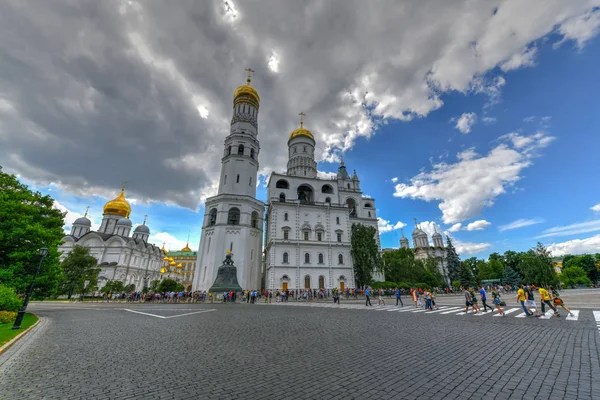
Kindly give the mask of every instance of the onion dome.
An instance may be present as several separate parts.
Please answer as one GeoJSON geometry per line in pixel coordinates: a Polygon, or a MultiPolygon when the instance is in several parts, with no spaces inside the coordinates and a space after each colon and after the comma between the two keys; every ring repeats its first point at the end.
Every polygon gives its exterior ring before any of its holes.
{"type": "Polygon", "coordinates": [[[311,131],[303,127],[303,117],[305,114],[301,112],[299,115],[300,115],[300,128],[295,129],[290,135],[289,140],[290,140],[296,137],[303,136],[307,137],[313,140],[314,142],[314,137],[311,131]]]}
{"type": "Polygon", "coordinates": [[[131,212],[131,208],[129,204],[126,200],[124,194],[124,188],[122,188],[121,193],[114,199],[106,203],[104,207],[103,213],[113,215],[119,215],[123,217],[128,218],[131,212]]]}
{"type": "Polygon", "coordinates": [[[135,228],[134,232],[139,233],[150,233],[148,226],[144,225],[139,225],[135,228]]]}
{"type": "Polygon", "coordinates": [[[178,265],[177,263],[177,268],[181,269],[183,267],[181,263],[179,263],[178,265]]]}
{"type": "Polygon", "coordinates": [[[170,261],[169,265],[171,266],[175,266],[177,264],[173,261],[170,261]]]}
{"type": "Polygon", "coordinates": [[[192,251],[190,247],[189,249],[189,243],[186,243],[186,246],[180,250],[183,252],[190,252],[192,251]]]}
{"type": "Polygon", "coordinates": [[[435,224],[434,227],[434,231],[435,231],[433,235],[432,234],[432,238],[442,238],[442,235],[438,232],[437,231],[435,224]]]}
{"type": "Polygon", "coordinates": [[[258,110],[260,102],[260,97],[258,92],[255,88],[250,85],[251,81],[251,72],[255,72],[249,68],[245,71],[248,71],[248,75],[247,79],[246,84],[240,86],[235,90],[234,95],[234,106],[240,103],[247,103],[253,106],[258,110]]]}
{"type": "Polygon", "coordinates": [[[78,218],[74,221],[73,225],[80,225],[88,227],[91,227],[91,222],[86,216],[78,218]]]}
{"type": "Polygon", "coordinates": [[[128,227],[132,227],[132,223],[128,218],[124,217],[123,217],[118,220],[116,225],[126,226],[128,227]]]}

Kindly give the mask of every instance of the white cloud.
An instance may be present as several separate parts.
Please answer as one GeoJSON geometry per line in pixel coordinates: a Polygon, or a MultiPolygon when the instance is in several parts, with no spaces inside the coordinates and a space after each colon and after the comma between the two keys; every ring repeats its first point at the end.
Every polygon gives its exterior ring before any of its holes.
{"type": "Polygon", "coordinates": [[[469,223],[465,229],[468,231],[484,230],[486,228],[492,225],[491,224],[491,223],[485,220],[478,220],[471,223],[469,223]]]}
{"type": "Polygon", "coordinates": [[[268,66],[270,70],[276,73],[279,72],[279,64],[280,60],[278,54],[275,52],[273,52],[268,61],[268,66]]]}
{"type": "Polygon", "coordinates": [[[547,246],[547,249],[551,252],[553,256],[563,256],[567,254],[598,253],[600,248],[600,234],[584,239],[576,239],[564,242],[557,243],[553,243],[547,246]]]}
{"type": "Polygon", "coordinates": [[[498,227],[501,232],[504,231],[516,229],[541,223],[545,222],[544,221],[543,219],[539,218],[535,218],[531,219],[518,219],[508,224],[502,225],[498,227]]]}
{"type": "Polygon", "coordinates": [[[492,124],[498,121],[496,117],[483,117],[482,120],[483,123],[488,124],[492,124]]]}
{"type": "Polygon", "coordinates": [[[476,113],[472,112],[470,113],[464,113],[458,118],[456,123],[455,128],[459,130],[461,133],[466,134],[470,133],[473,125],[477,122],[477,118],[476,113]]]}
{"type": "Polygon", "coordinates": [[[398,177],[393,177],[391,180],[392,183],[397,183],[398,179],[398,177]]]}
{"type": "Polygon", "coordinates": [[[532,47],[528,49],[526,48],[519,53],[514,54],[510,59],[505,62],[501,64],[501,69],[505,72],[516,69],[524,67],[531,67],[535,65],[534,59],[537,54],[537,47],[532,47]]]}
{"type": "Polygon", "coordinates": [[[378,222],[378,226],[380,234],[386,233],[391,231],[400,229],[406,226],[406,224],[400,221],[399,221],[392,225],[390,221],[377,217],[378,222]]]}
{"type": "Polygon", "coordinates": [[[447,230],[450,232],[456,232],[460,230],[462,226],[462,224],[461,223],[457,223],[453,225],[447,230]]]}
{"type": "Polygon", "coordinates": [[[572,224],[571,225],[554,227],[546,230],[540,235],[535,238],[541,238],[561,236],[568,236],[578,234],[591,232],[600,231],[600,220],[594,220],[585,222],[572,224]]]}
{"type": "MultiPolygon", "coordinates": [[[[64,218],[64,224],[63,229],[65,233],[70,233],[73,224],[75,220],[79,218],[84,216],[84,214],[72,211],[56,200],[54,200],[53,208],[57,209],[64,213],[65,212],[67,213],[64,218]]],[[[91,215],[88,214],[88,218],[92,222],[91,230],[96,230],[100,227],[100,223],[93,219],[91,215]]]]}
{"type": "Polygon", "coordinates": [[[590,210],[597,212],[600,212],[600,203],[599,203],[595,205],[590,208],[590,210]]]}
{"type": "MultiPolygon", "coordinates": [[[[165,249],[172,251],[178,251],[185,247],[187,243],[185,240],[181,240],[177,238],[166,232],[159,232],[150,236],[148,242],[156,245],[161,248],[164,242],[165,244],[165,249]]],[[[191,243],[190,245],[191,249],[193,247],[191,243]]]]}
{"type": "Polygon", "coordinates": [[[435,222],[431,221],[423,221],[418,223],[420,229],[424,231],[427,235],[431,243],[431,238],[433,234],[437,231],[441,234],[441,230],[435,222]]]}
{"type": "Polygon", "coordinates": [[[445,224],[452,224],[476,217],[484,207],[492,206],[496,197],[503,194],[521,178],[521,172],[532,164],[532,160],[537,154],[537,150],[546,147],[553,138],[538,133],[529,137],[511,134],[500,138],[501,143],[491,150],[488,154],[483,156],[470,149],[457,154],[457,162],[453,164],[443,162],[433,165],[431,171],[424,171],[411,178],[411,184],[399,184],[395,185],[394,197],[418,199],[428,201],[440,201],[439,207],[443,215],[442,219],[445,224]],[[528,145],[522,147],[520,141],[529,141],[528,145]]]}
{"type": "Polygon", "coordinates": [[[337,174],[336,172],[331,172],[317,171],[317,177],[323,179],[329,179],[334,178],[338,175],[337,174]]]}
{"type": "Polygon", "coordinates": [[[600,29],[600,9],[597,8],[582,15],[568,19],[558,28],[558,32],[563,35],[563,39],[554,46],[558,46],[567,40],[573,40],[577,43],[577,47],[581,49],[585,44],[589,40],[597,34],[600,29]]]}
{"type": "Polygon", "coordinates": [[[481,252],[491,247],[491,243],[484,243],[464,242],[459,240],[455,238],[452,238],[452,242],[455,247],[458,254],[462,256],[473,255],[481,252]]]}

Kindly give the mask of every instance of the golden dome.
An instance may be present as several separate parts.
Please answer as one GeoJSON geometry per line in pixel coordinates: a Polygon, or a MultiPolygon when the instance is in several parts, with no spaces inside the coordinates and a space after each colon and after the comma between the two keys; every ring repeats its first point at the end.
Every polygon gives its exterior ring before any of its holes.
{"type": "Polygon", "coordinates": [[[169,264],[171,265],[169,266],[174,266],[177,264],[173,261],[172,260],[169,264]]]}
{"type": "Polygon", "coordinates": [[[165,268],[161,268],[160,271],[163,275],[166,271],[166,269],[165,268]]]}
{"type": "Polygon", "coordinates": [[[190,247],[189,249],[189,242],[185,244],[187,245],[182,249],[181,248],[181,252],[190,252],[192,251],[190,247]]]}
{"type": "Polygon", "coordinates": [[[169,258],[165,256],[163,259],[163,261],[169,261],[169,258]]]}
{"type": "Polygon", "coordinates": [[[126,200],[124,194],[124,188],[122,188],[121,193],[114,199],[110,201],[105,204],[103,212],[104,214],[119,215],[128,218],[131,212],[131,208],[129,204],[126,200]]]}
{"type": "Polygon", "coordinates": [[[303,127],[303,117],[305,114],[301,112],[300,114],[299,112],[300,118],[300,128],[295,129],[290,135],[289,140],[290,140],[296,137],[301,136],[309,137],[310,139],[314,140],[314,137],[311,131],[303,127]]]}
{"type": "Polygon", "coordinates": [[[180,262],[177,266],[177,268],[182,268],[183,267],[181,263],[180,262]]]}
{"type": "Polygon", "coordinates": [[[248,71],[247,83],[238,87],[234,93],[234,105],[237,105],[239,103],[247,103],[252,105],[256,108],[259,109],[260,97],[258,91],[250,85],[251,79],[250,73],[254,71],[249,68],[245,70],[248,71]]]}

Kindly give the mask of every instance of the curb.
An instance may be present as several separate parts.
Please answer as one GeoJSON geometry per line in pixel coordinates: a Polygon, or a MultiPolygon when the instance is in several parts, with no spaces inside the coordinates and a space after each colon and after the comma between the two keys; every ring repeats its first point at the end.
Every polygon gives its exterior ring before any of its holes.
{"type": "Polygon", "coordinates": [[[1,355],[20,339],[22,337],[39,324],[42,319],[43,318],[36,316],[38,319],[34,324],[5,344],[1,347],[0,348],[0,355],[1,355]]]}

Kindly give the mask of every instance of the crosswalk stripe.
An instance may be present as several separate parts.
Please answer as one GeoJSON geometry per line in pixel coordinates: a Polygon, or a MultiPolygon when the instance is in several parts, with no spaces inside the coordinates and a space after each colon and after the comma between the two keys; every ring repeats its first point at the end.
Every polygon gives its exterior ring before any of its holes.
{"type": "Polygon", "coordinates": [[[548,311],[540,317],[538,318],[541,319],[550,319],[553,315],[554,314],[553,310],[550,310],[548,311]]]}
{"type": "MultiPolygon", "coordinates": [[[[481,313],[474,314],[474,316],[477,316],[488,315],[488,313],[483,311],[479,312],[481,313]]],[[[493,311],[491,312],[492,314],[493,316],[493,311]]]]}
{"type": "Polygon", "coordinates": [[[392,312],[405,312],[413,310],[413,308],[405,307],[407,308],[399,308],[389,309],[385,311],[392,312]]]}
{"type": "Polygon", "coordinates": [[[571,310],[571,313],[573,314],[568,314],[566,318],[566,320],[571,321],[576,320],[574,321],[578,320],[579,315],[580,311],[581,310],[571,310]]]}
{"type": "MultiPolygon", "coordinates": [[[[510,308],[512,309],[508,309],[504,310],[504,314],[509,314],[522,309],[518,308],[510,308]]],[[[499,317],[502,315],[498,313],[499,314],[494,315],[494,317],[499,317]]]]}
{"type": "Polygon", "coordinates": [[[596,321],[599,332],[600,332],[600,311],[593,311],[594,317],[596,321]]]}
{"type": "Polygon", "coordinates": [[[471,310],[467,310],[469,311],[463,312],[465,311],[457,313],[456,315],[460,315],[471,314],[474,312],[471,310]]]}
{"type": "Polygon", "coordinates": [[[457,310],[461,308],[459,307],[440,307],[440,309],[438,310],[431,311],[426,314],[430,315],[428,314],[441,313],[450,311],[459,311],[457,310]]]}
{"type": "Polygon", "coordinates": [[[419,312],[423,312],[427,311],[427,310],[423,308],[424,309],[418,309],[411,312],[415,313],[419,312]]]}
{"type": "MultiPolygon", "coordinates": [[[[524,313],[517,315],[516,318],[524,318],[528,316],[524,313]]],[[[531,314],[532,312],[535,316],[536,310],[535,308],[531,308],[530,310],[531,314]]]]}
{"type": "Polygon", "coordinates": [[[461,308],[462,310],[462,307],[458,307],[460,308],[454,310],[443,312],[440,314],[444,314],[457,313],[461,308]]]}

